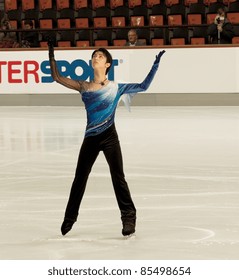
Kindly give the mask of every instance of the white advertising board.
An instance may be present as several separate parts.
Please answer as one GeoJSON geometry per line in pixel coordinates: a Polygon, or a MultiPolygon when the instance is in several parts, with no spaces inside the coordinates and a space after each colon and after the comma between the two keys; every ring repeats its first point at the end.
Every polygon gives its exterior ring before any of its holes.
{"type": "MultiPolygon", "coordinates": [[[[168,48],[161,61],[159,69],[148,91],[154,93],[239,93],[239,83],[237,78],[238,70],[239,48],[235,47],[217,48],[207,47],[209,48],[168,48]]],[[[75,93],[73,91],[53,82],[50,73],[48,57],[48,52],[45,50],[14,51],[0,51],[0,94],[41,94],[54,93],[58,94],[75,93]]],[[[109,49],[115,61],[108,78],[113,79],[119,82],[142,82],[148,73],[152,65],[156,55],[161,49],[135,49],[109,49]]],[[[56,50],[55,55],[59,68],[64,75],[74,79],[89,80],[92,75],[93,71],[90,65],[92,50],[56,50]]]]}

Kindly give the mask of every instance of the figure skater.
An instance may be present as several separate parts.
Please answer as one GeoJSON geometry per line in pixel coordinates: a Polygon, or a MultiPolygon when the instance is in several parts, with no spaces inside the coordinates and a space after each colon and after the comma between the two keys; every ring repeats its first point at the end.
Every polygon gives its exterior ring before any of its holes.
{"type": "Polygon", "coordinates": [[[54,49],[52,41],[49,39],[48,46],[51,71],[54,81],[61,84],[66,87],[80,92],[83,101],[87,112],[87,124],[84,139],[80,150],[74,179],[72,185],[68,202],[66,207],[64,219],[61,229],[62,235],[68,234],[77,219],[80,206],[85,190],[88,177],[92,167],[100,151],[103,151],[104,155],[109,166],[114,190],[121,215],[122,225],[122,233],[125,237],[135,232],[136,216],[136,209],[134,204],[124,175],[121,149],[114,121],[116,108],[120,98],[124,93],[131,97],[138,92],[147,90],[153,79],[158,68],[161,57],[165,51],[159,52],[149,73],[142,83],[117,83],[113,81],[109,81],[106,76],[112,64],[112,55],[104,48],[99,48],[92,53],[92,65],[94,72],[94,77],[92,81],[75,80],[62,76],[57,69],[57,64],[54,57],[54,49]]]}

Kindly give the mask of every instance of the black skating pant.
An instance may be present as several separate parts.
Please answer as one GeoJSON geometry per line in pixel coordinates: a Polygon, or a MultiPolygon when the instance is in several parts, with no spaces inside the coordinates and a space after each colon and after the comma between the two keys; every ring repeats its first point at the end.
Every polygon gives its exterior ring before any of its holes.
{"type": "Polygon", "coordinates": [[[87,181],[93,165],[100,151],[103,151],[105,157],[109,166],[113,185],[117,201],[121,214],[122,221],[136,219],[136,210],[133,202],[130,193],[123,171],[123,161],[117,133],[114,124],[101,134],[84,138],[80,151],[74,180],[72,186],[65,214],[65,218],[76,222],[81,202],[85,191],[87,181]]]}

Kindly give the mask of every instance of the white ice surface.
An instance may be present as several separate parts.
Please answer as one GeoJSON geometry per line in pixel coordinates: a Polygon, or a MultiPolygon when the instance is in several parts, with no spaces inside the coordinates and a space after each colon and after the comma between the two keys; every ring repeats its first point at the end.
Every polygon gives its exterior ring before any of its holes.
{"type": "Polygon", "coordinates": [[[142,259],[239,259],[239,107],[132,107],[131,114],[121,106],[117,109],[116,124],[123,152],[125,174],[137,209],[137,221],[136,236],[130,239],[122,238],[120,215],[116,202],[106,162],[102,154],[98,157],[90,176],[78,219],[71,232],[64,237],[59,233],[76,165],[79,150],[83,137],[86,120],[84,107],[0,107],[0,260],[25,259],[70,259],[100,260],[109,259],[129,260],[142,259]]]}

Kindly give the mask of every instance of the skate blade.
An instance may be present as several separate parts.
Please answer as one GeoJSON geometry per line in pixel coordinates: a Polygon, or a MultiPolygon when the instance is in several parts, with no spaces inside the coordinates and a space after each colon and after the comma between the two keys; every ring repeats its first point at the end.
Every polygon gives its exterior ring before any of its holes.
{"type": "Polygon", "coordinates": [[[135,233],[131,233],[133,234],[125,235],[123,238],[127,240],[129,239],[133,239],[137,236],[136,235],[135,233]]]}

